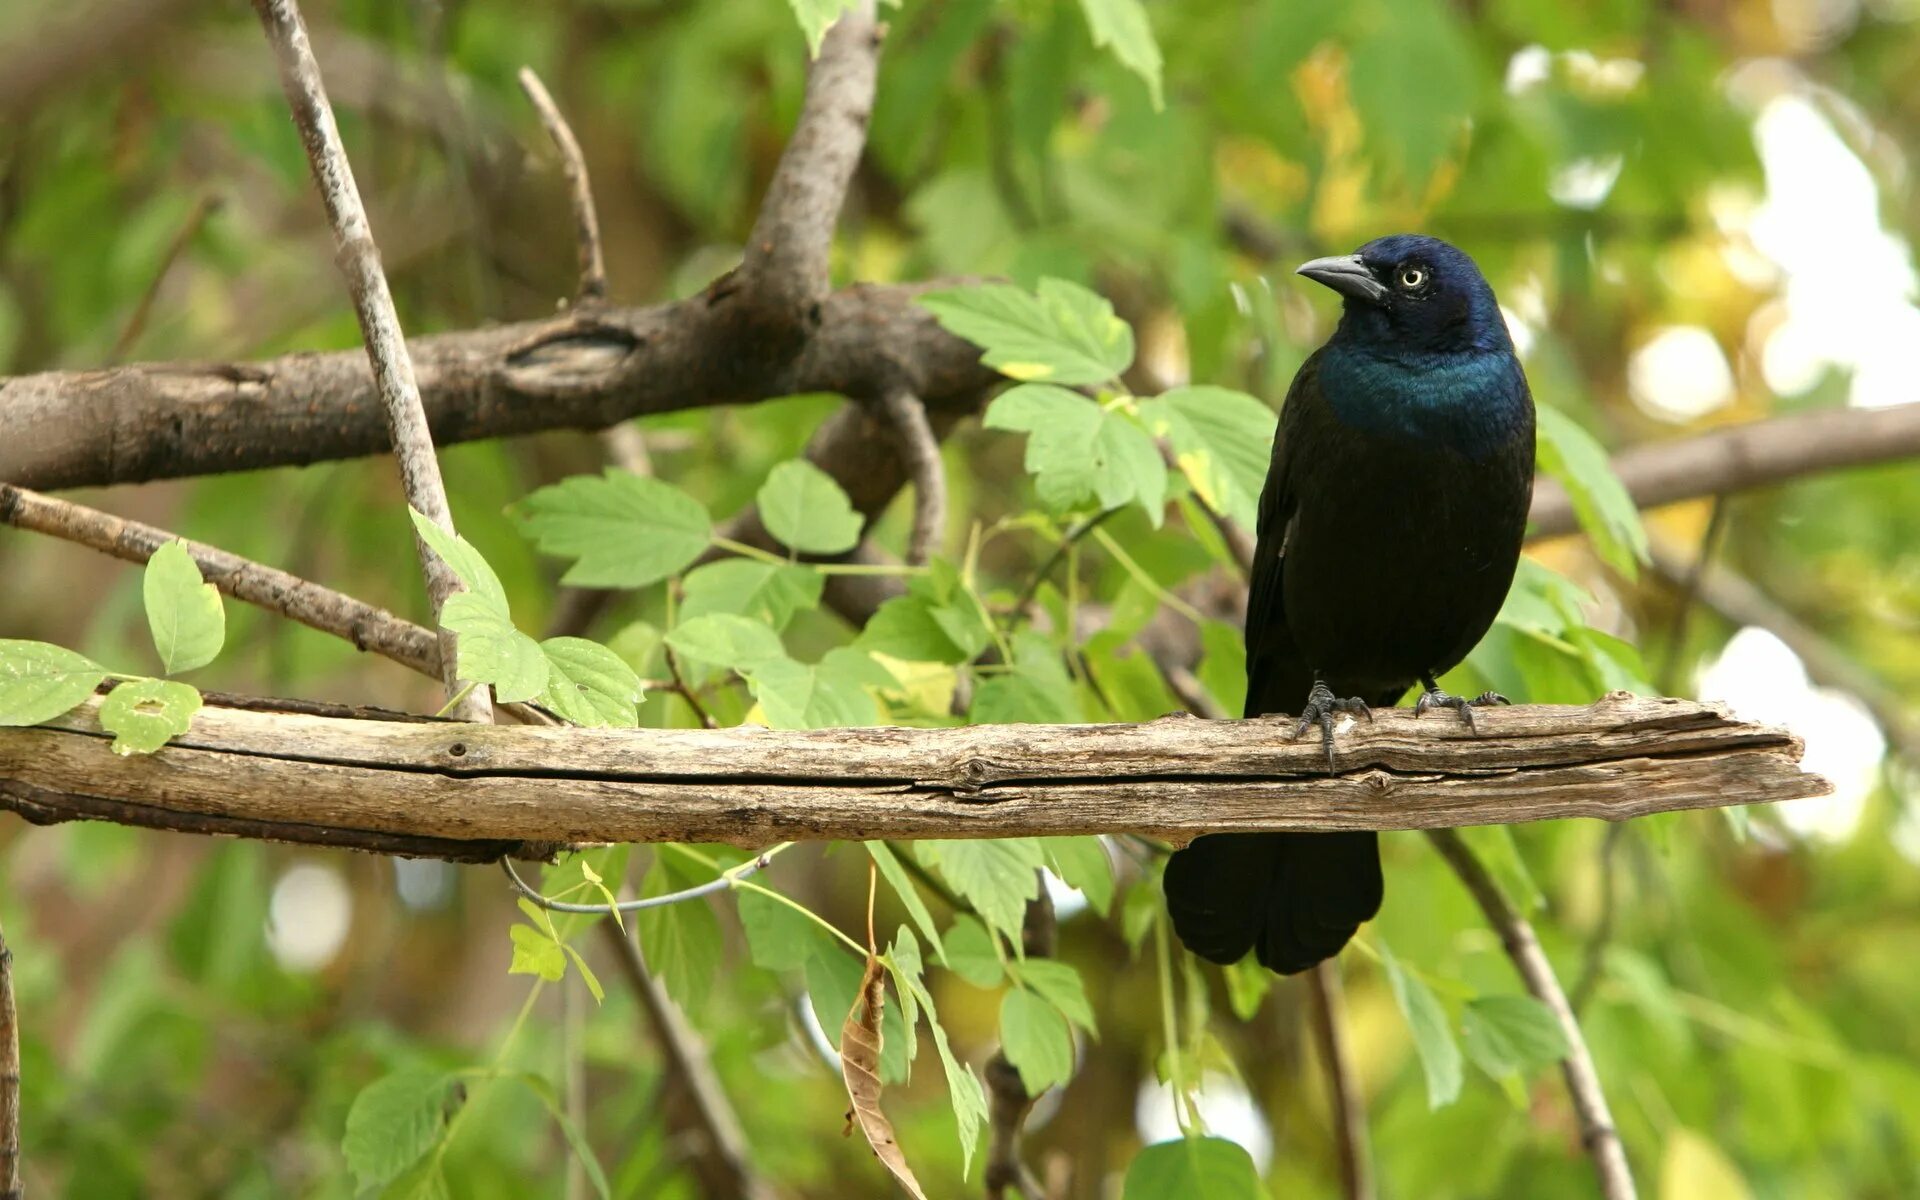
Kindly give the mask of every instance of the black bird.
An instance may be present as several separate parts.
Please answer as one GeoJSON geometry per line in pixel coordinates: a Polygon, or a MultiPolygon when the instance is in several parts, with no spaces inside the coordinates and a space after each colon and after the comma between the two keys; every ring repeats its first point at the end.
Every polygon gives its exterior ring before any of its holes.
{"type": "MultiPolygon", "coordinates": [[[[1334,716],[1394,704],[1417,682],[1425,686],[1415,711],[1447,707],[1473,726],[1473,705],[1505,701],[1491,692],[1471,701],[1442,693],[1434,679],[1461,661],[1491,626],[1513,579],[1529,507],[1535,455],[1534,403],[1493,291],[1467,254],[1431,236],[1397,235],[1372,241],[1350,256],[1315,259],[1297,271],[1344,296],[1344,313],[1334,335],[1302,365],[1288,392],[1261,501],[1246,628],[1248,683],[1246,716],[1300,711],[1295,737],[1317,723],[1332,772],[1334,716]]],[[[1175,930],[1188,949],[1211,961],[1232,964],[1251,950],[1274,972],[1294,974],[1336,954],[1381,904],[1383,887],[1375,832],[1205,835],[1171,857],[1164,887],[1175,930]]]]}

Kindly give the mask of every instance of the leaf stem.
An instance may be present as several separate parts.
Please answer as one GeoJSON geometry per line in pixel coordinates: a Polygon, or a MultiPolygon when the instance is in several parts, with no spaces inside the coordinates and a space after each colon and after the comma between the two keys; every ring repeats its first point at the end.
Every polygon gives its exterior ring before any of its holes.
{"type": "Polygon", "coordinates": [[[1121,565],[1135,581],[1152,593],[1165,604],[1198,625],[1205,621],[1204,615],[1192,605],[1163,586],[1132,558],[1104,528],[1094,528],[1091,534],[1121,565]]]}
{"type": "Polygon", "coordinates": [[[467,697],[478,686],[478,682],[469,682],[454,695],[448,701],[439,711],[434,714],[435,718],[443,718],[458,708],[467,697]]]}

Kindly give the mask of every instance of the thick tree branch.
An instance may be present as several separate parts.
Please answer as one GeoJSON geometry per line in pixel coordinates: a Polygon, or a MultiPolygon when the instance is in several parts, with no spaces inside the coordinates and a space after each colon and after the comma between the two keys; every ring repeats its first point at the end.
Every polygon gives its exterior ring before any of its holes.
{"type": "Polygon", "coordinates": [[[1397,709],[1342,734],[1338,773],[1329,775],[1317,743],[1287,740],[1282,721],[1209,722],[1182,716],[1141,725],[1017,726],[784,732],[745,727],[710,730],[598,730],[348,719],[207,706],[187,733],[153,756],[113,756],[97,721],[97,700],[47,726],[0,731],[0,803],[40,822],[94,818],[210,832],[210,822],[253,823],[246,835],[349,845],[356,830],[383,840],[380,852],[433,853],[430,848],[390,849],[392,838],[515,843],[718,841],[757,845],[786,840],[971,837],[1137,832],[1182,841],[1209,831],[1431,828],[1586,816],[1619,819],[1657,811],[1765,802],[1827,793],[1831,785],[1795,766],[1802,746],[1789,732],[1733,721],[1722,707],[1616,694],[1584,708],[1518,706],[1485,715],[1480,736],[1397,709]]]}
{"type": "Polygon", "coordinates": [[[22,1200],[23,1191],[20,1143],[20,1057],[16,1010],[12,982],[12,952],[0,929],[0,1200],[22,1200]]]}
{"type": "MultiPolygon", "coordinates": [[[[450,533],[454,527],[419,388],[363,204],[324,87],[296,0],[254,0],[254,7],[276,55],[282,83],[335,239],[337,264],[345,278],[361,330],[408,505],[450,533]]],[[[415,546],[435,618],[461,585],[451,568],[416,533],[415,546]]],[[[475,688],[455,705],[459,715],[472,720],[488,720],[492,710],[486,689],[475,688]]],[[[461,695],[451,634],[441,633],[443,677],[450,695],[461,695]]]]}
{"type": "MultiPolygon", "coordinates": [[[[1876,464],[1920,456],[1920,406],[1920,402],[1879,409],[1835,408],[1792,414],[1673,440],[1632,447],[1615,456],[1611,464],[1640,508],[1773,485],[1823,471],[1876,464]]],[[[1564,488],[1544,476],[1536,481],[1529,536],[1542,537],[1573,532],[1578,524],[1564,488]]]]}
{"type": "Polygon", "coordinates": [[[522,67],[518,75],[519,84],[538,114],[546,131],[560,155],[574,216],[579,264],[579,280],[576,300],[582,303],[593,303],[604,299],[607,291],[606,271],[598,218],[590,178],[582,150],[570,126],[540,79],[530,67],[522,67]]]}
{"type": "Polygon", "coordinates": [[[1510,906],[1498,885],[1471,850],[1451,829],[1429,830],[1430,839],[1482,909],[1502,941],[1530,993],[1554,1014],[1570,1050],[1561,1065],[1579,1124],[1583,1144],[1593,1158],[1604,1200],[1635,1200],[1636,1190],[1624,1149],[1577,1018],[1529,922],[1510,906]]]}
{"type": "Polygon", "coordinates": [[[826,34],[809,72],[801,113],[765,196],[733,284],[764,323],[800,332],[819,319],[815,307],[829,292],[829,261],[833,236],[849,184],[865,144],[875,91],[881,30],[875,23],[872,0],[858,0],[826,34]]]}
{"type": "MultiPolygon", "coordinates": [[[[432,678],[440,678],[440,647],[434,632],[344,594],[205,544],[188,541],[184,543],[205,579],[227,595],[352,642],[360,650],[376,653],[432,678]]],[[[163,544],[180,539],[166,530],[119,518],[79,504],[0,483],[0,522],[73,542],[133,563],[145,563],[163,544]]]]}
{"type": "Polygon", "coordinates": [[[1345,1200],[1372,1200],[1375,1194],[1368,1142],[1366,1104],[1346,1046],[1342,986],[1337,959],[1328,959],[1307,972],[1309,1016],[1321,1065],[1329,1085],[1329,1105],[1339,1162],[1345,1200]]]}

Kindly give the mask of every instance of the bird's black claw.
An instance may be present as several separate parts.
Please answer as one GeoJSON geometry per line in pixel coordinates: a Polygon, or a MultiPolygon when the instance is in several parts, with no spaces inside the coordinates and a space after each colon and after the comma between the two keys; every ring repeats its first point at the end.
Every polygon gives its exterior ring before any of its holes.
{"type": "Polygon", "coordinates": [[[1470,700],[1452,695],[1434,686],[1423,692],[1415,705],[1415,716],[1419,717],[1429,709],[1446,708],[1454,710],[1471,731],[1478,733],[1474,708],[1495,705],[1507,705],[1512,702],[1499,692],[1487,691],[1470,700]]]}
{"type": "Polygon", "coordinates": [[[1370,707],[1358,697],[1339,698],[1324,683],[1315,682],[1292,735],[1296,739],[1311,726],[1317,724],[1321,730],[1321,739],[1327,758],[1328,774],[1336,772],[1334,752],[1334,717],[1342,713],[1365,717],[1370,723],[1373,719],[1370,707]]]}

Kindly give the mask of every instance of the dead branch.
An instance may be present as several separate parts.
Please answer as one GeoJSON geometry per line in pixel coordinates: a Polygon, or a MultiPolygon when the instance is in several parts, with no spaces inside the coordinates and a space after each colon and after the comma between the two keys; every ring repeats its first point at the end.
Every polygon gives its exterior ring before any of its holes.
{"type": "MultiPolygon", "coordinates": [[[[402,333],[379,255],[296,0],[254,0],[254,7],[278,61],[281,80],[336,242],[336,262],[345,278],[360,326],[408,505],[450,533],[454,525],[408,348],[402,333]]],[[[461,585],[451,568],[416,534],[414,542],[435,617],[461,585]]],[[[454,706],[459,715],[469,720],[488,720],[492,709],[486,689],[474,688],[454,706]]],[[[442,674],[450,697],[461,695],[451,634],[441,631],[442,674]]]]}
{"type": "Polygon", "coordinates": [[[540,79],[530,67],[522,67],[518,76],[520,86],[536,110],[547,133],[561,156],[562,168],[568,184],[575,224],[579,264],[579,281],[576,300],[585,304],[604,300],[607,290],[605,265],[596,207],[584,154],[570,126],[540,79]]]}
{"type": "Polygon", "coordinates": [[[727,842],[757,846],[783,840],[986,837],[1136,832],[1182,842],[1205,831],[1405,829],[1582,817],[1621,819],[1657,811],[1756,803],[1825,794],[1830,784],[1797,768],[1802,743],[1787,731],[1735,721],[1722,706],[1615,694],[1586,707],[1518,706],[1486,715],[1480,735],[1394,709],[1341,734],[1338,773],[1329,775],[1318,745],[1288,740],[1284,720],[1213,722],[1183,716],[1142,724],[773,731],[749,726],[711,730],[612,730],[349,719],[207,705],[186,734],[154,756],[113,756],[97,720],[97,700],[45,727],[0,730],[0,803],[40,823],[86,818],[353,846],[390,853],[437,853],[434,843],[727,842]],[[395,851],[392,838],[430,840],[395,851]]]}
{"type": "Polygon", "coordinates": [[[1592,1156],[1604,1200],[1635,1200],[1636,1190],[1624,1149],[1580,1025],[1556,976],[1528,921],[1510,906],[1499,887],[1471,849],[1450,829],[1429,830],[1430,840],[1470,892],[1499,936],[1529,992],[1553,1013],[1570,1050],[1561,1064],[1586,1150],[1592,1156]]]}
{"type": "MultiPolygon", "coordinates": [[[[202,543],[186,541],[185,546],[206,580],[227,595],[352,642],[360,650],[375,653],[432,678],[440,678],[440,648],[434,632],[344,594],[202,543]]],[[[53,536],[135,563],[145,563],[163,544],[180,539],[169,531],[116,517],[86,506],[0,483],[0,523],[53,536]]]]}

